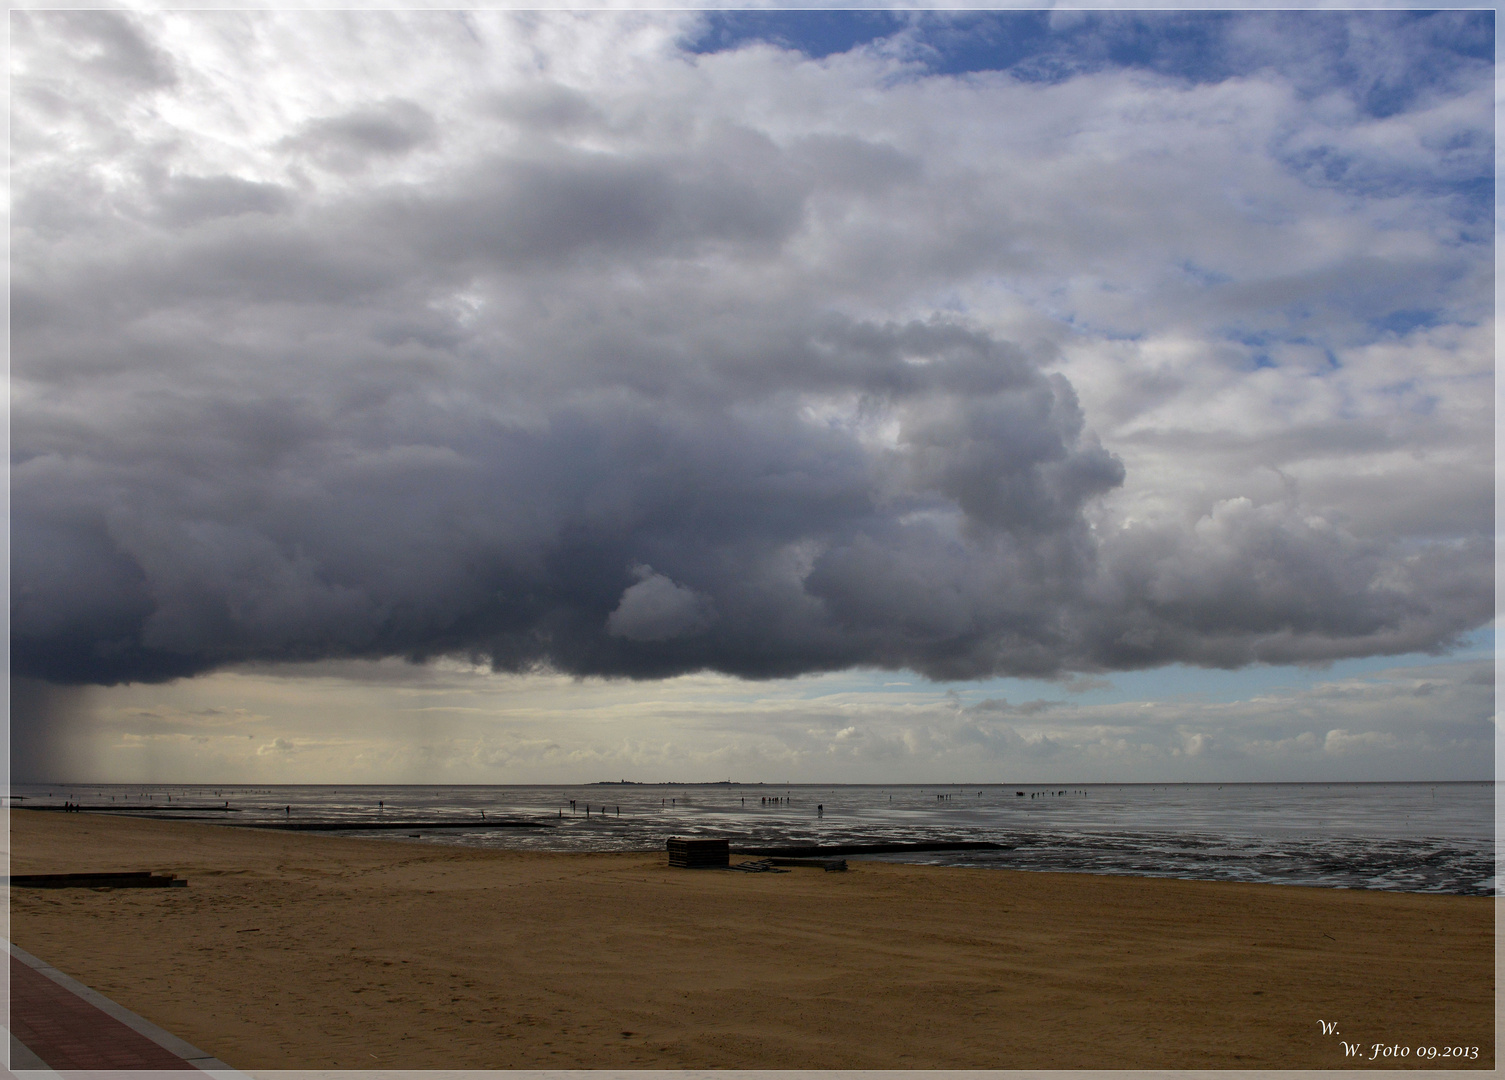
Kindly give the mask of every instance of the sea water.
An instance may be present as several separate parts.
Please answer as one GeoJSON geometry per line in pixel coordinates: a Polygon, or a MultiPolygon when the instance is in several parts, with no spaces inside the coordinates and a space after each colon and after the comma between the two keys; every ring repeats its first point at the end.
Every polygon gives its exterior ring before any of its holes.
{"type": "Polygon", "coordinates": [[[1476,895],[1495,895],[1494,785],[1489,782],[1397,783],[948,785],[600,784],[573,786],[383,786],[19,785],[11,790],[20,807],[60,807],[68,802],[86,809],[242,824],[339,823],[349,835],[468,846],[558,851],[662,851],[668,836],[726,836],[735,847],[982,842],[1002,845],[994,849],[886,853],[883,860],[985,868],[1079,872],[1476,895]],[[495,827],[501,822],[528,822],[535,828],[495,827]],[[412,830],[369,828],[419,822],[412,830]],[[422,824],[447,823],[459,828],[423,828],[422,824]]]}

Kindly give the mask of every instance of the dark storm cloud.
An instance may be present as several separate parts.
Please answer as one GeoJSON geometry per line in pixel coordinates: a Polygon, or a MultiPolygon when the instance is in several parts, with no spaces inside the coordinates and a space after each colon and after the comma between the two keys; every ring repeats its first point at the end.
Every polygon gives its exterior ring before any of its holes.
{"type": "MultiPolygon", "coordinates": [[[[13,662],[18,675],[64,684],[163,680],[240,663],[388,656],[477,658],[503,669],[653,677],[710,669],[756,678],[859,666],[907,667],[936,678],[1039,676],[1180,662],[1226,666],[1440,647],[1487,617],[1488,550],[1477,537],[1357,536],[1293,501],[1256,504],[1231,495],[1188,517],[1117,522],[1094,515],[1127,478],[1122,458],[1100,443],[1047,338],[1005,335],[937,295],[952,287],[945,266],[1002,273],[1010,257],[985,252],[1003,195],[979,205],[937,198],[929,177],[946,164],[891,145],[885,134],[811,131],[780,139],[747,121],[694,115],[695,95],[640,88],[655,107],[613,111],[616,93],[563,90],[543,81],[441,105],[387,87],[367,105],[263,124],[238,174],[185,133],[171,168],[155,159],[169,139],[114,118],[85,127],[116,155],[113,172],[54,132],[46,109],[22,109],[20,145],[44,148],[21,162],[14,247],[13,662]]],[[[124,16],[31,16],[34,55],[94,37],[145,42],[147,30],[124,16]]],[[[75,112],[98,117],[112,80],[101,75],[75,112]]]]}
{"type": "Polygon", "coordinates": [[[161,386],[97,438],[115,441],[119,456],[86,464],[38,453],[17,466],[17,542],[17,661],[53,678],[155,678],[247,659],[458,652],[487,656],[512,669],[546,662],[566,669],[640,675],[712,666],[754,676],[872,661],[951,663],[947,655],[992,632],[990,607],[1022,606],[1012,617],[1035,623],[1089,563],[1078,513],[1082,500],[1118,482],[1113,459],[1079,438],[1080,416],[1066,390],[983,337],[942,325],[885,326],[822,326],[803,344],[807,391],[856,395],[858,413],[897,424],[893,447],[864,447],[857,422],[810,423],[790,406],[802,388],[695,387],[683,400],[657,380],[600,381],[530,398],[534,414],[494,420],[486,408],[510,395],[505,377],[485,399],[394,373],[378,392],[317,406],[283,397],[236,406],[161,386]],[[982,558],[993,575],[1037,578],[985,599],[965,594],[982,558]],[[92,579],[66,611],[33,594],[69,590],[67,566],[83,561],[92,579]],[[937,525],[905,516],[975,512],[937,525]]]}

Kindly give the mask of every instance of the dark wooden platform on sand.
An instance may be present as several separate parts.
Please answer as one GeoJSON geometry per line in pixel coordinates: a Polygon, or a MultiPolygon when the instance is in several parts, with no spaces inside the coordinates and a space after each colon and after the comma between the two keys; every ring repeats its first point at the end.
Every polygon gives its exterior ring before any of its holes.
{"type": "Polygon", "coordinates": [[[923,841],[919,842],[893,842],[762,847],[732,847],[731,854],[774,856],[785,858],[821,858],[835,856],[974,850],[1010,850],[1014,845],[982,841],[923,841]]]}

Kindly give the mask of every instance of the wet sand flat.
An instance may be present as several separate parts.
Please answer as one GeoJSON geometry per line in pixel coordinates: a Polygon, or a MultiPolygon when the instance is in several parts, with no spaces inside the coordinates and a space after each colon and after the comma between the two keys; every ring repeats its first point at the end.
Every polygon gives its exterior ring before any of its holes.
{"type": "Polygon", "coordinates": [[[1476,1061],[1381,1059],[1377,1066],[1493,1067],[1494,899],[852,862],[848,874],[801,868],[779,875],[669,869],[665,853],[580,855],[482,851],[408,840],[362,840],[97,815],[11,812],[12,874],[152,870],[188,877],[188,889],[10,890],[12,939],[23,948],[237,1068],[1342,1068],[1345,1042],[1388,1046],[1479,1047],[1476,1061]]]}

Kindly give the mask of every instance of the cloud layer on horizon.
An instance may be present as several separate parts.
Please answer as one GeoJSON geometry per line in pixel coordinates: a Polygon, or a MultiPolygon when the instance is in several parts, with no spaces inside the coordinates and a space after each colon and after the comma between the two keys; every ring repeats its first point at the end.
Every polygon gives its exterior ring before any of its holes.
{"type": "MultiPolygon", "coordinates": [[[[1329,660],[1442,648],[1492,616],[1491,219],[1477,197],[1492,171],[1492,69],[1464,48],[1481,16],[1330,13],[1219,19],[1217,34],[1242,66],[1214,77],[1100,61],[952,74],[926,66],[945,25],[927,22],[823,60],[759,40],[694,54],[707,17],[693,14],[26,12],[13,17],[13,668],[19,676],[65,684],[159,681],[244,663],[453,655],[506,669],[652,678],[708,669],[753,679],[859,667],[908,668],[937,679],[1329,660]]],[[[1086,18],[1102,35],[1165,32],[1153,15],[1133,24],[1086,18]]]]}
{"type": "Polygon", "coordinates": [[[706,674],[637,683],[542,674],[497,679],[488,669],[444,661],[416,669],[399,661],[330,661],[301,665],[248,666],[162,686],[65,688],[71,721],[56,732],[25,778],[32,781],[278,783],[360,784],[583,783],[598,780],[705,782],[711,780],[867,783],[1467,780],[1489,780],[1493,761],[1493,671],[1487,655],[1467,659],[1314,678],[1304,685],[1272,686],[1231,701],[1177,693],[1137,700],[1103,700],[1101,692],[1008,699],[993,689],[942,687],[916,679],[879,685],[837,674],[759,683],[706,674]]]}

